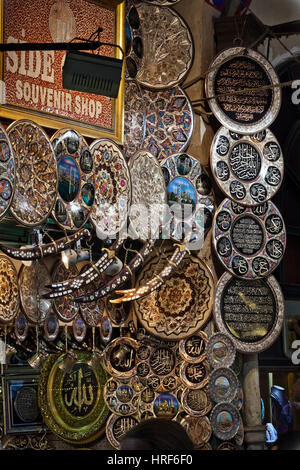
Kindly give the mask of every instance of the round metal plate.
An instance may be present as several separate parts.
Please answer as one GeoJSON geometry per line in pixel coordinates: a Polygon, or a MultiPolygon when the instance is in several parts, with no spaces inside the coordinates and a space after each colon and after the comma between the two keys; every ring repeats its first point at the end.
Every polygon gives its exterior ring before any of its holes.
{"type": "MultiPolygon", "coordinates": [[[[75,317],[79,311],[79,307],[77,303],[73,301],[74,297],[73,294],[67,294],[67,295],[53,299],[53,307],[55,311],[63,322],[71,322],[75,317]]],[[[59,283],[68,279],[73,279],[79,275],[76,265],[70,266],[68,270],[60,259],[54,266],[52,273],[52,279],[51,283],[59,283]]]]}
{"type": "Polygon", "coordinates": [[[106,429],[106,437],[111,446],[112,446],[120,451],[121,445],[121,440],[129,430],[135,427],[139,422],[138,416],[120,416],[113,414],[109,417],[107,422],[106,429]]]}
{"type": "Polygon", "coordinates": [[[238,379],[236,375],[230,368],[224,367],[219,367],[213,371],[210,375],[208,385],[209,393],[212,400],[217,403],[224,402],[230,402],[234,400],[239,390],[240,385],[238,379]]]}
{"type": "Polygon", "coordinates": [[[106,384],[104,390],[104,397],[106,404],[112,413],[122,416],[128,416],[137,413],[137,407],[138,395],[133,386],[130,380],[121,382],[113,377],[106,384]]]}
{"type": "Polygon", "coordinates": [[[0,256],[0,319],[0,323],[9,323],[15,318],[19,311],[20,299],[18,285],[18,279],[17,272],[14,265],[7,256],[0,256]]]}
{"type": "Polygon", "coordinates": [[[284,312],[284,299],[279,285],[273,275],[266,278],[254,280],[245,280],[234,277],[228,273],[224,273],[217,284],[214,303],[214,316],[218,329],[229,336],[235,344],[237,351],[244,353],[258,353],[270,347],[277,338],[281,331],[283,322],[284,312]]]}
{"type": "Polygon", "coordinates": [[[213,237],[214,247],[218,257],[226,269],[236,276],[247,279],[253,279],[268,276],[278,265],[281,261],[286,247],[286,233],[284,221],[279,211],[271,200],[261,205],[252,208],[240,206],[229,199],[225,199],[221,204],[217,210],[214,218],[213,229],[213,237]]]}
{"type": "Polygon", "coordinates": [[[234,362],[236,355],[236,349],[234,343],[231,338],[227,335],[223,333],[214,333],[209,339],[207,343],[206,350],[207,357],[208,361],[213,368],[222,367],[230,367],[234,362]]]}
{"type": "Polygon", "coordinates": [[[124,118],[124,148],[123,146],[124,155],[129,159],[139,150],[143,147],[146,129],[146,109],[140,86],[134,80],[125,80],[124,118]]]}
{"type": "Polygon", "coordinates": [[[240,421],[240,415],[238,411],[235,406],[230,403],[218,403],[213,409],[210,415],[210,420],[212,427],[213,432],[217,438],[225,441],[233,438],[237,433],[239,429],[240,421]]]}
{"type": "Polygon", "coordinates": [[[103,364],[111,376],[121,380],[130,378],[136,375],[136,352],[138,344],[135,340],[127,337],[121,337],[115,339],[109,343],[109,345],[105,348],[104,353],[103,364]]]}
{"type": "Polygon", "coordinates": [[[209,378],[209,365],[207,361],[203,361],[202,363],[194,364],[183,362],[180,367],[180,376],[181,380],[185,386],[189,388],[194,390],[196,389],[200,389],[204,387],[208,384],[209,378]]]}
{"type": "Polygon", "coordinates": [[[7,133],[10,140],[15,157],[16,174],[15,177],[15,190],[10,208],[10,213],[17,221],[26,226],[34,227],[41,224],[48,218],[54,205],[57,194],[57,184],[58,184],[56,159],[50,142],[46,134],[42,128],[31,121],[21,120],[12,123],[7,129],[7,133]]]}
{"type": "Polygon", "coordinates": [[[263,203],[273,197],[280,187],[283,179],[284,168],[283,157],[279,144],[273,133],[268,129],[262,131],[253,135],[239,135],[222,126],[215,135],[211,150],[211,164],[212,172],[219,187],[229,198],[242,205],[254,206],[263,203]]]}
{"type": "Polygon", "coordinates": [[[3,126],[0,123],[0,172],[1,176],[0,181],[0,219],[4,217],[10,206],[12,201],[15,189],[15,157],[10,140],[3,126]]]}
{"type": "Polygon", "coordinates": [[[52,306],[50,300],[41,298],[42,294],[46,293],[47,289],[44,286],[51,284],[51,278],[45,264],[41,261],[33,261],[31,266],[22,265],[22,266],[19,272],[19,287],[21,303],[22,308],[26,316],[30,322],[36,324],[43,323],[52,306]]]}
{"type": "Polygon", "coordinates": [[[195,334],[179,342],[179,352],[181,356],[186,362],[193,363],[198,363],[203,361],[206,357],[206,344],[208,339],[206,332],[200,331],[195,334]]]}
{"type": "Polygon", "coordinates": [[[44,332],[45,336],[49,341],[53,341],[57,338],[59,331],[59,321],[57,316],[54,312],[50,311],[49,311],[44,321],[44,332]]]}
{"type": "Polygon", "coordinates": [[[246,134],[253,134],[269,127],[277,116],[281,105],[281,90],[278,86],[279,80],[274,69],[264,56],[256,51],[239,47],[233,47],[223,51],[215,57],[210,65],[210,71],[207,75],[206,82],[206,94],[207,98],[216,97],[208,100],[211,109],[216,118],[226,127],[237,133],[246,134]],[[244,93],[233,94],[233,92],[242,90],[247,89],[244,93]],[[265,89],[261,87],[276,85],[275,87],[265,89]]]}
{"type": "Polygon", "coordinates": [[[210,422],[208,417],[203,417],[187,416],[182,419],[180,423],[185,429],[192,440],[196,448],[198,448],[205,444],[209,442],[212,434],[212,430],[210,422]]]}
{"type": "Polygon", "coordinates": [[[204,416],[208,414],[212,408],[212,404],[210,398],[206,389],[198,389],[194,390],[189,388],[185,388],[183,392],[181,398],[182,407],[189,415],[194,416],[204,416]]]}

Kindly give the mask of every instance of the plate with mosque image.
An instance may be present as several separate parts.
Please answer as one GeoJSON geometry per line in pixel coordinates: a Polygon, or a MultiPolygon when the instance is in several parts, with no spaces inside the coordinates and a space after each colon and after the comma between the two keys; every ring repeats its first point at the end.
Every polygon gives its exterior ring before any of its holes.
{"type": "Polygon", "coordinates": [[[210,415],[210,419],[212,427],[213,432],[217,438],[226,441],[234,438],[238,431],[240,426],[240,416],[239,412],[235,406],[230,403],[221,402],[216,405],[213,409],[210,415]]]}

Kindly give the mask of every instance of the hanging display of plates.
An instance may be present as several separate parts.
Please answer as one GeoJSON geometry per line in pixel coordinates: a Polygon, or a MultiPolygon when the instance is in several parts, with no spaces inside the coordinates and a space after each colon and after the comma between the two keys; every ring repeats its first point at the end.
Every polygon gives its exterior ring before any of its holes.
{"type": "Polygon", "coordinates": [[[95,183],[96,187],[95,196],[95,202],[92,208],[90,218],[96,230],[97,236],[102,239],[116,237],[126,224],[131,202],[131,186],[130,175],[126,160],[120,148],[112,141],[108,139],[100,139],[93,142],[90,149],[95,165],[95,183]]]}
{"type": "Polygon", "coordinates": [[[198,331],[197,333],[179,342],[179,353],[183,359],[187,362],[192,363],[198,363],[203,361],[206,357],[206,344],[208,339],[207,334],[203,331],[198,331]]]}
{"type": "Polygon", "coordinates": [[[209,337],[207,344],[206,349],[207,358],[209,363],[213,368],[224,367],[230,367],[234,363],[236,355],[236,349],[234,343],[231,338],[227,335],[223,333],[218,332],[209,337]]]}
{"type": "Polygon", "coordinates": [[[5,130],[0,123],[0,172],[1,176],[0,183],[0,219],[4,217],[9,208],[11,204],[14,193],[15,185],[15,158],[11,143],[5,130]]]}
{"type": "Polygon", "coordinates": [[[75,131],[70,129],[64,129],[56,132],[51,139],[52,145],[57,159],[58,177],[58,193],[56,203],[54,208],[52,214],[57,224],[63,229],[73,231],[80,229],[86,222],[89,216],[94,200],[95,195],[94,166],[93,158],[86,142],[82,136],[75,131]]]}
{"type": "Polygon", "coordinates": [[[176,85],[183,81],[190,69],[193,61],[194,51],[193,38],[187,25],[177,12],[167,7],[160,7],[152,5],[140,4],[137,8],[141,24],[143,39],[144,52],[141,67],[136,76],[137,81],[142,85],[154,89],[159,89],[168,88],[176,85]]]}
{"type": "Polygon", "coordinates": [[[59,367],[62,356],[58,355],[51,355],[44,365],[41,373],[38,392],[39,398],[39,404],[44,422],[49,430],[59,437],[59,438],[72,443],[87,443],[96,439],[105,432],[105,424],[109,411],[105,404],[103,393],[105,384],[109,377],[101,365],[94,369],[88,365],[89,353],[79,352],[77,361],[69,373],[62,370],[59,367]]]}
{"type": "Polygon", "coordinates": [[[128,416],[137,413],[137,407],[138,395],[133,386],[130,380],[128,381],[122,381],[116,380],[113,376],[106,384],[104,390],[104,397],[106,404],[111,411],[116,414],[122,416],[128,416]]]}
{"type": "Polygon", "coordinates": [[[190,141],[193,131],[194,123],[192,106],[187,96],[179,86],[175,86],[166,90],[158,91],[153,91],[142,88],[142,96],[146,110],[146,131],[143,144],[143,148],[148,150],[160,161],[171,155],[183,152],[187,147],[190,141]]]}
{"type": "Polygon", "coordinates": [[[138,12],[132,1],[128,1],[126,7],[125,49],[125,53],[126,57],[125,61],[126,67],[125,77],[135,78],[141,66],[143,57],[143,43],[141,26],[138,12]]]}
{"type": "Polygon", "coordinates": [[[203,416],[207,415],[210,411],[212,407],[211,399],[210,398],[207,389],[194,389],[186,388],[183,392],[181,398],[182,407],[188,415],[197,416],[203,416]]]}
{"type": "MultiPolygon", "coordinates": [[[[184,233],[192,229],[199,234],[199,241],[202,237],[202,244],[204,237],[204,231],[211,227],[213,213],[215,208],[211,182],[209,177],[201,165],[199,161],[187,154],[183,153],[167,157],[161,164],[165,179],[167,190],[167,198],[169,207],[172,214],[170,222],[170,234],[172,238],[178,240],[182,239],[184,233]]],[[[200,250],[201,246],[197,248],[200,250]]]]}
{"type": "Polygon", "coordinates": [[[19,312],[15,320],[15,325],[14,329],[16,337],[21,342],[25,340],[27,336],[29,327],[28,322],[25,316],[22,312],[19,312]]]}
{"type": "Polygon", "coordinates": [[[85,338],[87,331],[87,327],[80,315],[78,315],[74,318],[72,326],[73,332],[74,337],[77,342],[82,342],[85,338]]]}
{"type": "Polygon", "coordinates": [[[232,402],[236,397],[238,393],[240,386],[238,379],[236,375],[233,370],[227,367],[219,367],[210,374],[208,384],[209,393],[211,398],[215,403],[226,402],[232,402]]]}
{"type": "Polygon", "coordinates": [[[210,66],[206,79],[206,95],[212,112],[222,125],[237,133],[246,134],[253,134],[269,127],[276,118],[281,105],[281,91],[277,74],[272,66],[263,55],[256,51],[240,47],[233,47],[223,51],[214,58],[210,66]]]}
{"type": "Polygon", "coordinates": [[[210,439],[212,434],[212,430],[210,422],[208,417],[197,417],[188,415],[181,420],[180,423],[184,428],[194,444],[195,448],[199,448],[204,444],[208,443],[210,439]]]}
{"type": "Polygon", "coordinates": [[[153,155],[149,152],[140,149],[129,161],[129,168],[131,180],[132,190],[131,208],[129,218],[130,223],[129,228],[130,233],[133,233],[135,237],[144,240],[150,239],[152,237],[158,236],[160,227],[165,219],[165,207],[167,203],[165,179],[161,167],[153,155]]]}
{"type": "Polygon", "coordinates": [[[8,257],[0,255],[0,323],[10,323],[17,315],[19,310],[20,300],[18,285],[18,279],[17,272],[14,265],[8,257]]]}
{"type": "MultiPolygon", "coordinates": [[[[74,298],[72,294],[68,294],[61,297],[53,298],[53,307],[55,311],[63,322],[71,322],[75,317],[79,311],[79,307],[77,303],[73,300],[74,298]]],[[[70,265],[68,270],[65,266],[63,262],[59,260],[54,266],[52,273],[52,279],[51,283],[59,283],[67,279],[71,279],[77,277],[79,273],[76,265],[70,265]]]]}
{"type": "Polygon", "coordinates": [[[49,311],[44,321],[44,332],[46,339],[50,341],[54,341],[57,337],[59,332],[59,321],[57,316],[53,311],[49,311]]]}
{"type": "Polygon", "coordinates": [[[271,200],[261,205],[252,208],[240,206],[229,199],[225,199],[220,205],[216,212],[213,227],[213,237],[214,247],[217,254],[224,267],[236,276],[247,279],[253,279],[270,275],[273,270],[277,267],[283,257],[286,245],[286,233],[284,221],[279,211],[271,200]]]}
{"type": "MultiPolygon", "coordinates": [[[[157,290],[152,292],[145,297],[134,301],[134,309],[138,319],[142,326],[150,333],[164,340],[180,340],[192,335],[205,325],[210,318],[213,301],[214,285],[214,280],[211,271],[205,263],[198,258],[186,255],[183,259],[175,271],[157,290]]],[[[137,286],[142,285],[159,273],[166,263],[166,258],[171,256],[171,252],[167,252],[162,256],[152,255],[144,265],[140,273],[137,278],[137,286]]]]}
{"type": "Polygon", "coordinates": [[[7,129],[7,133],[10,140],[15,157],[16,174],[15,177],[15,190],[10,208],[11,215],[19,222],[23,225],[32,227],[43,223],[49,216],[54,205],[57,194],[57,168],[55,156],[50,142],[46,134],[42,128],[31,121],[23,120],[12,122],[7,129]]]}
{"type": "Polygon", "coordinates": [[[119,450],[120,450],[121,446],[121,441],[124,436],[128,432],[133,428],[139,423],[139,419],[136,415],[130,416],[119,416],[113,413],[109,418],[107,422],[106,429],[106,437],[110,445],[119,450]]]}
{"type": "Polygon", "coordinates": [[[125,80],[124,118],[124,144],[123,149],[125,157],[128,159],[134,155],[139,150],[143,147],[146,129],[146,109],[140,86],[133,80],[125,80]]]}
{"type": "Polygon", "coordinates": [[[196,364],[183,362],[180,367],[180,378],[183,384],[190,389],[199,389],[203,388],[208,384],[209,378],[209,365],[207,361],[205,361],[196,364]]]}
{"type": "Polygon", "coordinates": [[[123,380],[124,379],[128,379],[136,375],[136,352],[138,344],[134,339],[127,337],[119,337],[110,342],[106,347],[104,351],[103,362],[104,367],[107,369],[108,373],[117,379],[123,380]]]}
{"type": "Polygon", "coordinates": [[[210,415],[210,420],[212,427],[213,432],[217,438],[225,441],[234,438],[237,433],[239,429],[240,421],[240,415],[238,411],[235,406],[230,403],[218,403],[213,409],[210,415]]]}
{"type": "Polygon", "coordinates": [[[236,349],[242,353],[258,353],[270,347],[277,338],[281,331],[284,315],[284,299],[279,285],[274,276],[253,280],[246,280],[237,278],[228,273],[224,273],[219,280],[216,291],[214,305],[214,316],[217,327],[220,331],[230,336],[236,347],[236,349]]]}
{"type": "Polygon", "coordinates": [[[22,266],[19,272],[19,287],[21,303],[22,308],[28,320],[32,323],[36,324],[43,323],[52,306],[50,300],[41,297],[47,290],[44,286],[51,284],[51,278],[45,264],[41,261],[33,261],[31,266],[22,265],[22,266]]]}
{"type": "Polygon", "coordinates": [[[251,206],[261,204],[273,197],[280,187],[283,179],[284,165],[281,149],[273,133],[268,129],[262,131],[252,135],[239,135],[222,126],[215,135],[211,150],[211,164],[212,172],[220,188],[229,198],[242,205],[246,205],[251,206]]]}

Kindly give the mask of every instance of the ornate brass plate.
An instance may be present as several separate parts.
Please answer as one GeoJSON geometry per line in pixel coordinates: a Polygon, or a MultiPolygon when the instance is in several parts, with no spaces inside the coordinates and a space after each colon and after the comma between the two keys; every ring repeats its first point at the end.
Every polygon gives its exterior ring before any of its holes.
{"type": "Polygon", "coordinates": [[[182,394],[181,399],[182,406],[186,413],[193,416],[203,416],[207,415],[210,411],[212,407],[211,399],[210,398],[207,389],[198,389],[194,390],[189,388],[185,388],[182,394]]]}
{"type": "Polygon", "coordinates": [[[7,129],[7,132],[14,152],[16,169],[15,190],[10,208],[11,215],[19,222],[24,225],[33,227],[43,223],[49,216],[55,202],[57,191],[57,169],[55,157],[51,144],[46,134],[42,128],[31,121],[23,120],[13,122],[7,129]]]}
{"type": "Polygon", "coordinates": [[[19,310],[20,300],[19,292],[18,287],[18,278],[16,270],[13,264],[8,257],[4,256],[0,256],[0,323],[8,323],[12,321],[16,316],[19,310]]]}
{"type": "MultiPolygon", "coordinates": [[[[78,304],[73,300],[74,296],[71,294],[69,294],[64,296],[55,298],[53,300],[53,306],[60,319],[65,322],[70,322],[74,319],[77,314],[79,310],[78,304]]],[[[66,268],[62,261],[59,260],[54,266],[52,273],[52,283],[59,283],[67,279],[71,279],[77,277],[79,273],[76,265],[68,267],[69,269],[66,268]]]]}
{"type": "Polygon", "coordinates": [[[222,367],[230,367],[234,362],[236,355],[236,349],[233,341],[228,335],[219,332],[214,334],[209,338],[206,349],[207,357],[208,361],[213,368],[222,367]]]}
{"type": "Polygon", "coordinates": [[[59,321],[57,316],[54,312],[50,311],[49,311],[44,321],[44,333],[46,338],[50,341],[54,341],[56,338],[59,332],[59,321]]]}
{"type": "Polygon", "coordinates": [[[137,413],[138,395],[135,389],[134,384],[132,384],[130,380],[122,381],[122,382],[118,380],[113,377],[106,384],[104,390],[104,398],[107,405],[110,410],[114,413],[121,416],[128,416],[137,413]]]}
{"type": "Polygon", "coordinates": [[[203,361],[206,357],[206,351],[207,335],[204,331],[200,331],[195,334],[179,342],[179,352],[181,356],[186,362],[193,363],[198,363],[203,361]]]}
{"type": "Polygon", "coordinates": [[[240,423],[240,415],[238,411],[235,406],[230,403],[218,403],[213,409],[210,415],[210,419],[212,427],[213,432],[217,438],[225,441],[234,438],[237,433],[239,429],[240,423]]]}
{"type": "Polygon", "coordinates": [[[124,113],[124,147],[123,147],[125,156],[129,159],[139,150],[143,148],[143,144],[146,130],[146,109],[141,90],[138,84],[132,80],[125,80],[125,90],[124,113]]]}
{"type": "Polygon", "coordinates": [[[216,212],[213,225],[213,237],[214,247],[218,257],[226,269],[236,276],[247,279],[253,279],[271,275],[269,274],[276,268],[282,259],[286,245],[286,231],[284,222],[282,216],[271,200],[255,207],[244,207],[237,204],[229,199],[225,199],[220,205],[216,212]]]}
{"type": "Polygon", "coordinates": [[[24,312],[29,321],[34,324],[43,323],[52,306],[50,300],[41,298],[41,295],[46,292],[45,286],[51,284],[51,278],[45,264],[41,261],[33,261],[31,266],[22,265],[22,266],[19,272],[19,286],[21,305],[24,312]]]}
{"type": "Polygon", "coordinates": [[[239,47],[233,47],[223,51],[215,57],[210,65],[210,71],[207,75],[205,84],[207,97],[212,98],[208,101],[211,109],[216,118],[226,127],[237,133],[249,134],[258,132],[269,127],[277,116],[281,105],[281,90],[278,86],[279,80],[274,69],[264,56],[256,51],[239,47]],[[262,88],[274,86],[274,88],[262,88]],[[243,89],[248,90],[241,93],[243,89]]]}
{"type": "Polygon", "coordinates": [[[209,365],[207,361],[203,361],[203,362],[195,364],[193,363],[189,363],[183,362],[180,367],[180,376],[181,380],[185,386],[191,389],[199,389],[204,387],[208,384],[209,378],[209,365]]]}
{"type": "Polygon", "coordinates": [[[121,337],[113,340],[109,344],[104,351],[103,365],[112,376],[116,378],[121,380],[130,378],[136,375],[136,352],[138,344],[134,339],[126,337],[121,337]]]}
{"type": "Polygon", "coordinates": [[[207,443],[210,439],[212,434],[212,430],[210,422],[207,416],[203,417],[187,416],[182,419],[180,423],[186,430],[189,436],[192,440],[196,449],[207,443]]]}
{"type": "Polygon", "coordinates": [[[41,374],[39,386],[39,404],[43,417],[45,423],[49,430],[63,440],[74,443],[85,443],[94,440],[104,432],[104,427],[109,411],[105,404],[103,394],[104,386],[109,377],[105,371],[101,366],[96,369],[91,368],[87,362],[90,354],[84,353],[78,353],[78,360],[73,367],[71,373],[67,373],[57,367],[65,355],[51,355],[44,365],[41,374]]]}
{"type": "Polygon", "coordinates": [[[270,347],[281,332],[284,314],[284,299],[279,284],[273,276],[250,281],[237,278],[228,273],[224,273],[218,282],[215,296],[214,307],[214,316],[217,327],[222,332],[230,336],[236,347],[237,351],[244,353],[258,353],[270,347]]]}
{"type": "Polygon", "coordinates": [[[219,367],[213,371],[210,375],[208,383],[208,387],[210,396],[215,403],[224,402],[229,402],[233,401],[236,397],[239,390],[240,385],[238,379],[236,375],[230,368],[226,367],[219,367]]]}
{"type": "Polygon", "coordinates": [[[268,129],[262,131],[252,135],[239,135],[222,126],[215,135],[211,150],[211,164],[212,172],[219,187],[229,198],[242,205],[254,206],[263,203],[273,197],[281,186],[284,171],[283,156],[278,142],[273,133],[268,129]]]}
{"type": "Polygon", "coordinates": [[[109,443],[116,449],[120,450],[121,445],[121,441],[127,432],[138,424],[139,420],[138,416],[120,416],[113,414],[109,417],[107,422],[106,429],[106,436],[109,443]]]}
{"type": "Polygon", "coordinates": [[[5,130],[0,123],[0,172],[1,176],[0,181],[0,219],[5,215],[9,208],[11,204],[14,193],[15,187],[15,158],[11,143],[5,130]]]}
{"type": "MultiPolygon", "coordinates": [[[[214,282],[213,277],[208,267],[203,261],[198,258],[186,255],[174,273],[158,289],[142,299],[134,301],[134,310],[142,326],[152,334],[166,340],[180,340],[192,335],[206,324],[210,316],[213,302],[214,282]]],[[[166,263],[165,259],[158,256],[152,256],[145,264],[137,279],[137,286],[142,285],[159,273],[166,263]]],[[[169,257],[171,253],[166,252],[164,256],[169,257]]]]}

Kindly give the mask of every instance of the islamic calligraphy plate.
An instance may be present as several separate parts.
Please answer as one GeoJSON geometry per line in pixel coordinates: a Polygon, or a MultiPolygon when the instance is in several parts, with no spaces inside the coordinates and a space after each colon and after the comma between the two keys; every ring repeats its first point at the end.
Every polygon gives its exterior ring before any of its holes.
{"type": "Polygon", "coordinates": [[[15,334],[17,338],[19,341],[23,341],[26,339],[28,332],[29,327],[27,319],[23,313],[21,312],[19,312],[15,320],[15,329],[14,327],[15,334]]]}
{"type": "Polygon", "coordinates": [[[126,66],[125,77],[128,78],[134,79],[140,69],[142,64],[143,54],[143,38],[140,20],[138,12],[132,1],[128,1],[126,4],[126,14],[125,37],[125,62],[126,66]]]}
{"type": "Polygon", "coordinates": [[[143,144],[143,148],[148,150],[160,161],[169,156],[175,154],[182,152],[186,149],[192,136],[194,123],[192,106],[187,96],[179,86],[160,91],[153,91],[142,88],[142,95],[146,110],[146,131],[143,144]]]}
{"type": "Polygon", "coordinates": [[[180,367],[180,377],[183,384],[187,387],[191,389],[199,389],[204,387],[208,384],[209,378],[209,365],[207,361],[203,361],[203,362],[195,364],[193,363],[189,363],[183,362],[180,367]]]}
{"type": "Polygon", "coordinates": [[[144,50],[142,64],[136,76],[136,80],[142,85],[149,88],[158,89],[168,88],[176,85],[183,81],[190,69],[193,61],[194,52],[194,48],[192,36],[187,25],[177,12],[167,7],[160,7],[152,5],[140,4],[137,7],[142,29],[144,50]]]}
{"type": "Polygon", "coordinates": [[[115,448],[119,450],[121,446],[121,442],[126,433],[136,426],[139,422],[138,416],[119,416],[113,413],[109,418],[107,422],[106,429],[106,436],[109,443],[115,448]]]}
{"type": "Polygon", "coordinates": [[[186,362],[193,363],[198,363],[203,361],[206,357],[206,351],[207,335],[204,331],[200,331],[195,334],[179,342],[179,352],[182,357],[186,362]]]}
{"type": "Polygon", "coordinates": [[[17,272],[14,265],[8,257],[4,256],[0,256],[0,323],[8,323],[12,321],[17,315],[19,310],[20,300],[18,285],[18,279],[17,272]]]}
{"type": "Polygon", "coordinates": [[[170,210],[170,237],[176,240],[181,240],[188,231],[193,230],[198,236],[203,243],[205,231],[211,227],[213,215],[215,208],[211,182],[207,173],[203,168],[198,160],[187,154],[181,153],[166,158],[161,164],[165,179],[167,190],[167,199],[170,210]]]}
{"type": "Polygon", "coordinates": [[[208,361],[213,368],[224,367],[230,367],[234,362],[236,355],[236,349],[234,343],[231,338],[227,335],[219,332],[212,335],[207,342],[206,351],[208,361]]]}
{"type": "Polygon", "coordinates": [[[134,339],[126,337],[121,337],[115,339],[108,344],[104,351],[103,364],[111,376],[121,380],[130,378],[136,375],[136,352],[138,344],[134,339]]]}
{"type": "Polygon", "coordinates": [[[239,383],[238,379],[236,375],[230,368],[224,367],[219,367],[213,371],[210,375],[208,384],[209,394],[213,401],[217,403],[222,402],[230,402],[234,400],[237,395],[239,388],[239,383]]]}
{"type": "Polygon", "coordinates": [[[210,98],[208,102],[213,113],[222,125],[237,133],[246,134],[253,134],[268,128],[277,116],[281,105],[281,90],[279,86],[279,80],[274,69],[264,56],[257,52],[249,49],[245,52],[245,47],[233,47],[225,50],[216,56],[210,65],[210,69],[206,79],[206,95],[210,98]]]}
{"type": "Polygon", "coordinates": [[[210,439],[212,434],[212,430],[211,425],[209,419],[205,416],[201,417],[191,416],[187,416],[182,419],[180,423],[185,429],[193,442],[195,447],[198,448],[207,443],[210,439]]]}
{"type": "Polygon", "coordinates": [[[49,341],[53,341],[57,338],[59,331],[59,321],[57,316],[53,311],[49,311],[44,321],[44,332],[45,336],[49,341]]]}
{"type": "Polygon", "coordinates": [[[229,199],[225,199],[220,205],[216,212],[213,225],[213,235],[214,247],[218,257],[226,269],[236,276],[247,279],[253,279],[268,276],[278,265],[282,259],[286,245],[286,231],[284,221],[279,211],[272,201],[265,202],[261,205],[254,207],[246,207],[240,206],[229,199]]]}
{"type": "Polygon", "coordinates": [[[49,216],[54,205],[57,193],[57,168],[55,156],[50,142],[46,134],[42,128],[31,121],[21,120],[12,123],[7,129],[7,133],[11,142],[15,157],[16,174],[15,175],[15,190],[10,208],[11,215],[19,222],[24,225],[32,227],[43,223],[49,216]]]}
{"type": "Polygon", "coordinates": [[[253,280],[246,280],[237,278],[228,273],[224,273],[219,280],[216,291],[214,305],[214,316],[217,327],[221,332],[229,336],[236,346],[237,351],[244,353],[258,353],[270,347],[277,338],[281,331],[283,322],[284,312],[284,299],[279,285],[274,276],[253,280]]]}
{"type": "Polygon", "coordinates": [[[92,208],[90,218],[96,229],[97,237],[104,239],[116,236],[126,224],[131,202],[131,188],[130,173],[124,155],[118,146],[112,141],[108,139],[100,139],[93,142],[90,148],[95,164],[95,182],[96,186],[95,197],[95,202],[92,208]]]}
{"type": "Polygon", "coordinates": [[[240,415],[238,411],[235,406],[230,403],[218,403],[213,409],[210,415],[210,420],[212,427],[213,432],[217,438],[226,441],[234,438],[237,433],[239,429],[240,423],[240,415]]]}
{"type": "Polygon", "coordinates": [[[31,266],[22,265],[22,266],[19,272],[19,287],[21,303],[22,308],[28,320],[32,323],[36,324],[43,323],[48,313],[52,309],[51,301],[41,297],[47,290],[44,286],[51,284],[51,278],[45,264],[41,261],[32,261],[31,266]]]}
{"type": "MultiPolygon", "coordinates": [[[[150,333],[164,340],[180,340],[192,335],[205,325],[210,318],[213,301],[214,285],[213,277],[210,270],[206,264],[198,258],[186,255],[181,262],[174,273],[155,291],[143,298],[134,301],[134,309],[138,319],[142,326],[150,333]]],[[[166,262],[161,256],[152,255],[144,265],[137,279],[137,286],[141,285],[154,277],[164,266],[166,262]]],[[[166,252],[166,257],[170,257],[170,253],[166,252]]]]}
{"type": "Polygon", "coordinates": [[[88,365],[89,353],[79,352],[78,359],[70,373],[65,372],[58,367],[64,355],[51,355],[44,365],[41,374],[39,386],[39,404],[45,424],[53,433],[63,440],[74,443],[85,443],[94,440],[102,434],[105,430],[104,426],[109,412],[104,400],[104,387],[109,377],[104,369],[101,365],[95,369],[88,365]]]}
{"type": "Polygon", "coordinates": [[[72,326],[74,338],[77,340],[75,341],[81,342],[83,341],[86,335],[87,331],[87,327],[85,323],[80,315],[78,315],[74,318],[72,326]]]}
{"type": "Polygon", "coordinates": [[[63,229],[73,231],[80,229],[86,222],[89,216],[95,197],[94,164],[93,158],[85,139],[75,131],[70,129],[64,129],[56,132],[51,139],[57,162],[58,174],[58,193],[56,203],[52,214],[57,224],[63,229]]]}
{"type": "Polygon", "coordinates": [[[165,206],[167,202],[165,179],[161,167],[153,155],[149,151],[140,150],[129,160],[129,167],[132,189],[132,203],[129,217],[130,223],[130,229],[136,237],[145,240],[149,239],[157,234],[159,228],[163,222],[165,206]]]}
{"type": "Polygon", "coordinates": [[[128,416],[137,413],[138,395],[133,386],[130,380],[122,381],[122,382],[118,380],[113,377],[106,384],[104,390],[104,397],[106,404],[110,410],[115,414],[122,416],[128,416]]]}
{"type": "Polygon", "coordinates": [[[14,193],[15,187],[15,158],[11,143],[5,130],[0,123],[0,219],[5,215],[9,208],[11,204],[14,193]]]}
{"type": "MultiPolygon", "coordinates": [[[[67,295],[53,299],[53,307],[55,311],[58,315],[61,320],[65,322],[69,322],[73,320],[79,311],[79,307],[77,303],[72,299],[74,298],[73,294],[67,294],[67,295]]],[[[68,270],[60,259],[54,266],[52,273],[52,283],[59,283],[67,279],[71,279],[77,277],[79,273],[76,265],[70,266],[68,270]]]]}
{"type": "MultiPolygon", "coordinates": [[[[103,315],[104,309],[104,302],[101,298],[93,301],[85,303],[80,303],[79,308],[80,313],[83,319],[87,326],[94,327],[98,326],[100,322],[103,315]]],[[[88,293],[96,291],[98,287],[98,283],[95,281],[91,281],[90,283],[80,288],[76,292],[76,298],[87,294],[88,293]]],[[[90,264],[86,264],[80,271],[80,275],[89,269],[90,269],[90,264]]]]}
{"type": "Polygon", "coordinates": [[[123,149],[125,156],[129,159],[139,150],[144,147],[143,146],[146,128],[146,109],[140,86],[133,80],[125,80],[124,118],[124,145],[123,149]]]}
{"type": "Polygon", "coordinates": [[[182,407],[188,415],[195,416],[203,416],[207,415],[210,411],[212,407],[211,399],[210,398],[207,389],[193,389],[187,388],[183,390],[181,398],[182,407]]]}

